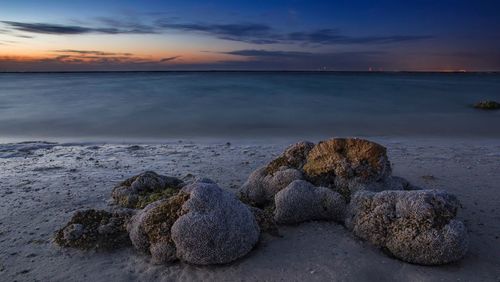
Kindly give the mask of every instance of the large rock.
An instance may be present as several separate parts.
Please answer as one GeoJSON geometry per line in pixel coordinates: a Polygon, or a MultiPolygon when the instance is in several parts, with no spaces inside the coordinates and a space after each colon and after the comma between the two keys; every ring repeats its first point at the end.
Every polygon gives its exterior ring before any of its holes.
{"type": "Polygon", "coordinates": [[[338,138],[320,142],[309,152],[303,168],[306,178],[315,185],[320,186],[330,187],[341,193],[346,197],[350,196],[351,192],[348,188],[355,183],[360,183],[364,184],[382,181],[386,178],[391,175],[391,167],[386,152],[386,148],[376,143],[367,140],[359,139],[350,139],[338,138]]]}
{"type": "Polygon", "coordinates": [[[181,260],[200,265],[217,264],[224,264],[235,260],[245,255],[252,249],[259,239],[260,231],[254,215],[249,208],[237,199],[234,195],[219,188],[215,183],[198,182],[182,188],[181,192],[189,193],[190,198],[182,207],[184,214],[171,226],[172,238],[177,248],[177,255],[181,260]]]}
{"type": "Polygon", "coordinates": [[[340,194],[335,192],[330,189],[323,187],[316,187],[307,181],[299,180],[294,181],[284,189],[278,192],[275,197],[275,210],[274,217],[275,221],[281,224],[294,224],[306,221],[315,220],[329,220],[342,221],[344,215],[346,204],[344,199],[340,194]]]}
{"type": "Polygon", "coordinates": [[[385,191],[377,193],[366,191],[357,192],[351,200],[345,225],[356,235],[370,242],[375,245],[386,249],[399,259],[412,263],[428,265],[443,264],[459,260],[465,255],[468,247],[468,238],[464,223],[455,219],[459,203],[455,197],[443,191],[435,190],[420,190],[416,191],[385,191]]]}
{"type": "Polygon", "coordinates": [[[267,174],[267,167],[262,167],[253,172],[239,190],[240,198],[242,201],[251,205],[261,207],[273,202],[275,194],[286,187],[295,180],[303,179],[303,175],[299,170],[283,166],[275,171],[271,174],[267,174]]]}
{"type": "Polygon", "coordinates": [[[240,202],[234,195],[221,189],[214,183],[204,179],[203,182],[196,182],[186,186],[175,196],[151,204],[134,216],[128,227],[131,241],[137,249],[151,254],[154,263],[161,263],[180,259],[189,263],[201,265],[228,263],[245,255],[251,250],[258,240],[260,232],[257,222],[249,207],[240,202]]]}
{"type": "MultiPolygon", "coordinates": [[[[299,142],[287,148],[284,153],[265,166],[253,172],[240,189],[240,196],[243,201],[256,206],[264,206],[272,203],[275,195],[293,181],[303,179],[308,181],[315,185],[330,188],[338,192],[348,200],[351,194],[359,190],[372,189],[376,191],[396,188],[404,186],[402,182],[398,184],[391,179],[391,167],[386,152],[386,148],[376,143],[362,139],[350,138],[336,138],[314,144],[310,142],[299,142]]],[[[407,189],[412,187],[408,184],[407,189]]]]}
{"type": "Polygon", "coordinates": [[[129,245],[130,241],[126,229],[126,224],[128,220],[132,215],[131,211],[111,212],[100,210],[89,209],[76,212],[68,223],[62,228],[56,232],[54,242],[61,246],[86,250],[91,249],[104,249],[109,250],[118,248],[124,246],[129,245]]]}
{"type": "Polygon", "coordinates": [[[113,189],[112,196],[114,203],[122,207],[129,208],[144,208],[146,205],[162,198],[166,198],[176,194],[184,184],[181,180],[174,177],[163,176],[151,171],[148,171],[132,177],[120,183],[113,189]]]}

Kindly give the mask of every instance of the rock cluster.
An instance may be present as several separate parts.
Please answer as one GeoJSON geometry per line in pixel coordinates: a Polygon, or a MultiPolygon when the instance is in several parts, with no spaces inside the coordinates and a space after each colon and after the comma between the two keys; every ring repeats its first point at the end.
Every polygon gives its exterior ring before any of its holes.
{"type": "Polygon", "coordinates": [[[143,208],[148,204],[160,199],[171,196],[177,193],[184,184],[179,178],[164,176],[151,171],[147,171],[145,172],[125,180],[112,189],[112,198],[115,204],[125,208],[143,208]]]}
{"type": "Polygon", "coordinates": [[[402,178],[392,176],[390,164],[384,146],[362,139],[348,139],[338,138],[317,143],[301,142],[291,146],[280,156],[252,173],[239,191],[240,200],[207,178],[198,178],[187,185],[177,178],[164,176],[148,171],[123,181],[112,190],[112,197],[115,204],[122,207],[133,208],[118,212],[87,210],[77,212],[66,226],[56,233],[55,242],[61,246],[83,249],[110,249],[131,244],[140,252],[151,255],[153,263],[167,263],[179,260],[198,265],[222,264],[231,262],[246,255],[256,244],[262,231],[279,236],[277,224],[294,224],[314,220],[328,220],[343,224],[357,236],[389,252],[397,258],[412,263],[430,265],[442,264],[460,260],[465,254],[468,247],[467,233],[464,224],[455,218],[460,204],[455,197],[443,191],[433,190],[421,190],[402,178]]]}
{"type": "Polygon", "coordinates": [[[386,154],[386,148],[376,143],[361,139],[350,139],[338,138],[320,142],[316,145],[310,142],[300,142],[287,148],[283,154],[265,166],[253,172],[240,189],[240,193],[242,200],[258,206],[265,205],[273,201],[276,194],[295,180],[305,180],[315,185],[329,188],[341,194],[348,200],[353,192],[360,190],[378,190],[396,184],[397,180],[392,180],[390,163],[386,154]]]}
{"type": "Polygon", "coordinates": [[[377,193],[366,191],[356,193],[350,202],[346,225],[357,236],[370,242],[375,245],[386,249],[396,257],[405,261],[418,264],[433,265],[449,263],[461,259],[466,253],[468,246],[467,232],[463,223],[455,219],[459,204],[458,200],[453,196],[443,191],[433,190],[419,190],[415,191],[385,191],[377,193]]]}
{"type": "Polygon", "coordinates": [[[56,232],[54,240],[59,246],[81,249],[85,250],[90,249],[114,249],[131,244],[126,229],[126,223],[132,214],[130,211],[114,212],[103,211],[99,210],[90,209],[76,212],[68,223],[62,228],[56,232]]]}
{"type": "Polygon", "coordinates": [[[284,153],[265,166],[254,171],[240,189],[240,197],[244,202],[272,211],[274,219],[278,224],[293,224],[313,220],[330,220],[344,223],[355,235],[391,252],[395,257],[411,263],[435,265],[456,261],[463,257],[467,251],[468,239],[463,223],[454,219],[459,205],[455,197],[442,191],[423,190],[410,184],[407,180],[392,175],[391,166],[384,147],[373,142],[361,139],[347,139],[339,138],[320,142],[316,145],[310,142],[301,142],[287,148],[284,153]]]}
{"type": "Polygon", "coordinates": [[[234,195],[223,190],[212,182],[196,182],[184,187],[178,195],[149,205],[133,217],[128,227],[133,245],[139,250],[151,253],[154,262],[160,263],[172,261],[177,259],[197,265],[218,264],[228,263],[241,257],[248,253],[258,241],[260,231],[255,218],[249,207],[240,202],[234,195]]]}

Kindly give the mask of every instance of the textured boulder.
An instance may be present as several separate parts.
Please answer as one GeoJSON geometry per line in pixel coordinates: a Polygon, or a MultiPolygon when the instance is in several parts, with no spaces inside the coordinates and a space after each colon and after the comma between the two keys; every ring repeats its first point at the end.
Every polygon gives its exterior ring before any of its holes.
{"type": "Polygon", "coordinates": [[[350,139],[338,138],[320,142],[309,152],[303,168],[306,178],[315,185],[333,188],[341,193],[346,197],[350,196],[351,192],[348,187],[355,183],[372,183],[382,181],[386,178],[391,175],[391,170],[390,163],[386,154],[386,148],[376,143],[367,140],[359,139],[350,139]]]}
{"type": "Polygon", "coordinates": [[[131,211],[112,212],[90,209],[76,212],[68,223],[62,228],[56,232],[54,242],[63,247],[68,247],[86,250],[91,249],[115,249],[124,246],[129,245],[130,241],[126,229],[126,223],[132,215],[131,211]]]}
{"type": "Polygon", "coordinates": [[[145,172],[127,179],[116,186],[112,192],[112,196],[114,203],[122,207],[129,208],[144,208],[146,205],[159,199],[169,197],[177,193],[184,184],[181,180],[174,177],[163,176],[151,171],[147,171],[145,172]]]}
{"type": "Polygon", "coordinates": [[[377,193],[366,191],[357,192],[351,200],[346,219],[346,226],[356,235],[374,244],[387,250],[399,259],[412,263],[428,265],[434,265],[443,264],[459,260],[465,255],[468,247],[468,238],[464,223],[455,219],[459,203],[455,197],[443,191],[435,190],[419,190],[415,191],[385,191],[377,193]]]}
{"type": "Polygon", "coordinates": [[[260,234],[259,228],[255,218],[249,207],[240,202],[234,195],[223,190],[213,183],[197,182],[183,188],[180,192],[189,193],[190,197],[182,208],[184,214],[173,224],[171,231],[173,240],[177,248],[177,257],[186,262],[202,265],[227,263],[236,260],[249,252],[257,242],[260,234]]]}
{"type": "Polygon", "coordinates": [[[267,167],[261,167],[252,173],[240,189],[240,199],[244,202],[256,206],[264,206],[267,204],[272,202],[276,193],[283,189],[295,180],[303,179],[302,173],[299,170],[283,166],[279,168],[271,174],[267,173],[267,167]]]}
{"type": "Polygon", "coordinates": [[[344,199],[340,194],[335,192],[330,189],[323,187],[316,187],[307,181],[299,180],[295,180],[284,189],[278,192],[275,197],[275,208],[274,217],[275,221],[281,224],[293,224],[311,220],[332,220],[339,221],[343,220],[346,204],[344,199]]]}
{"type": "Polygon", "coordinates": [[[293,168],[300,170],[304,165],[306,160],[309,153],[314,147],[314,143],[306,141],[302,141],[288,147],[284,152],[284,153],[277,158],[273,160],[267,165],[265,170],[265,174],[273,174],[282,167],[293,168]]]}
{"type": "MultiPolygon", "coordinates": [[[[330,188],[338,192],[347,199],[358,190],[371,189],[378,191],[406,186],[400,179],[391,179],[391,167],[386,152],[386,148],[376,143],[367,140],[352,138],[336,138],[314,144],[310,142],[299,142],[287,148],[284,153],[272,161],[266,166],[254,171],[240,189],[240,197],[243,201],[256,206],[265,206],[272,202],[275,195],[295,180],[306,180],[317,186],[330,188]]],[[[409,189],[413,187],[408,184],[405,188],[409,189]]]]}
{"type": "Polygon", "coordinates": [[[134,216],[128,226],[132,243],[139,250],[151,254],[154,263],[162,263],[179,259],[194,264],[202,265],[227,263],[237,259],[248,253],[257,242],[260,232],[257,222],[250,208],[243,204],[232,194],[223,190],[211,181],[203,180],[203,182],[195,182],[184,187],[177,195],[151,204],[134,216]]]}
{"type": "Polygon", "coordinates": [[[177,260],[175,244],[171,237],[171,227],[180,216],[184,213],[182,209],[183,204],[189,199],[189,194],[180,192],[177,195],[151,203],[133,217],[127,227],[131,241],[136,249],[143,253],[151,254],[153,263],[160,264],[170,262],[177,260]]]}

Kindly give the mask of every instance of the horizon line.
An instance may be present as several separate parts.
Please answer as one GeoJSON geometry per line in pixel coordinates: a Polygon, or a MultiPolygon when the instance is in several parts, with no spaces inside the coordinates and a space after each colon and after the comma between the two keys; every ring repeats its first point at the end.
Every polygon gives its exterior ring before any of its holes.
{"type": "Polygon", "coordinates": [[[500,73],[500,70],[480,70],[476,71],[454,70],[382,70],[312,70],[233,70],[227,69],[229,70],[90,70],[46,71],[0,71],[0,74],[39,73],[159,73],[166,72],[164,73],[173,72],[256,72],[254,73],[263,72],[261,73],[270,72],[279,72],[302,73],[441,73],[445,74],[447,73],[458,74],[456,73],[465,74],[469,73],[473,74],[482,73],[487,73],[491,74],[496,73],[500,73]]]}

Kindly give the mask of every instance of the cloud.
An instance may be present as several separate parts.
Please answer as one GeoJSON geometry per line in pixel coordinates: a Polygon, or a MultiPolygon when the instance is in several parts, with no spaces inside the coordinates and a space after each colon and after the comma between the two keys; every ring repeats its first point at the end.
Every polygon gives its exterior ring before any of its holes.
{"type": "Polygon", "coordinates": [[[171,57],[163,58],[160,60],[158,61],[161,62],[167,62],[175,60],[181,57],[182,56],[173,56],[171,57]]]}
{"type": "Polygon", "coordinates": [[[42,23],[28,23],[8,21],[0,21],[4,24],[18,31],[42,34],[65,35],[72,35],[93,33],[112,34],[137,33],[151,33],[151,31],[147,31],[134,29],[123,29],[111,27],[106,27],[94,28],[76,25],[65,25],[42,23]]]}
{"type": "Polygon", "coordinates": [[[273,58],[279,59],[284,58],[302,58],[321,57],[325,58],[333,56],[342,56],[365,55],[363,56],[372,55],[379,55],[385,53],[381,51],[351,51],[323,53],[304,52],[296,51],[269,50],[245,49],[243,50],[237,50],[226,52],[219,52],[217,53],[225,54],[241,56],[245,57],[266,58],[266,59],[273,58]]]}
{"type": "Polygon", "coordinates": [[[115,53],[98,51],[76,50],[58,50],[63,52],[51,56],[42,58],[11,56],[0,56],[0,71],[107,71],[140,70],[144,71],[157,70],[161,70],[177,64],[170,63],[181,56],[175,56],[159,59],[154,59],[146,57],[141,57],[126,53],[115,53]]]}
{"type": "Polygon", "coordinates": [[[79,50],[67,49],[63,49],[61,50],[55,50],[52,52],[63,53],[71,53],[87,55],[109,56],[114,56],[118,55],[125,56],[130,56],[134,54],[128,53],[122,53],[106,52],[90,50],[79,50]]]}
{"type": "Polygon", "coordinates": [[[170,30],[176,30],[209,34],[221,39],[246,42],[258,44],[266,44],[279,43],[271,35],[272,28],[268,25],[256,23],[242,23],[224,24],[202,23],[175,23],[168,19],[161,19],[155,22],[159,28],[170,30]]]}
{"type": "Polygon", "coordinates": [[[63,64],[77,68],[96,67],[102,68],[105,67],[116,67],[153,66],[162,66],[181,57],[179,56],[175,56],[159,59],[153,59],[146,57],[134,56],[136,55],[130,53],[110,52],[106,52],[94,50],[83,50],[64,49],[60,50],[50,51],[57,54],[42,58],[37,58],[9,56],[0,56],[0,63],[6,64],[9,63],[40,65],[45,66],[51,65],[52,66],[56,65],[59,66],[63,64]]]}
{"type": "Polygon", "coordinates": [[[236,61],[222,61],[209,65],[204,66],[205,68],[243,70],[249,69],[252,70],[316,70],[325,68],[329,70],[366,70],[371,66],[378,66],[385,65],[388,60],[386,52],[380,51],[355,51],[333,52],[321,52],[316,53],[310,52],[302,52],[282,50],[263,50],[248,49],[244,50],[237,50],[221,53],[245,57],[247,59],[236,61]]]}
{"type": "Polygon", "coordinates": [[[21,31],[29,32],[33,33],[54,34],[79,34],[88,33],[94,30],[79,26],[69,26],[59,25],[40,23],[26,23],[7,21],[2,21],[2,23],[6,24],[15,29],[21,31]]]}
{"type": "Polygon", "coordinates": [[[155,27],[150,25],[144,24],[134,20],[119,20],[114,18],[104,17],[96,17],[95,20],[100,23],[106,25],[104,26],[115,28],[115,29],[127,31],[127,33],[150,34],[156,33],[158,32],[155,27]]]}
{"type": "Polygon", "coordinates": [[[294,32],[287,34],[284,40],[287,41],[302,42],[322,44],[375,44],[394,43],[427,39],[433,38],[432,36],[426,35],[422,36],[404,35],[380,36],[372,36],[356,37],[343,35],[339,33],[339,31],[332,29],[321,29],[309,32],[294,32]]]}
{"type": "Polygon", "coordinates": [[[220,52],[218,53],[233,55],[248,57],[276,57],[274,58],[281,57],[301,57],[310,56],[314,54],[309,52],[289,51],[277,51],[259,50],[249,49],[247,50],[238,50],[226,52],[220,52]]]}
{"type": "Polygon", "coordinates": [[[33,36],[18,34],[17,34],[13,36],[21,38],[25,38],[29,39],[34,38],[33,36]]]}
{"type": "Polygon", "coordinates": [[[432,36],[426,35],[401,35],[379,36],[362,36],[358,37],[342,35],[338,30],[332,29],[320,29],[309,31],[300,31],[285,33],[278,32],[268,25],[257,23],[216,24],[210,23],[178,23],[174,22],[170,19],[161,19],[155,22],[158,28],[209,34],[218,38],[228,40],[259,44],[293,43],[306,44],[322,44],[326,45],[337,44],[383,44],[422,40],[432,38],[432,36]]]}
{"type": "MultiPolygon", "coordinates": [[[[281,32],[266,24],[258,23],[226,23],[180,22],[176,19],[170,18],[160,18],[146,24],[134,19],[119,19],[104,17],[94,18],[94,22],[86,25],[65,25],[46,23],[31,23],[8,21],[0,21],[12,29],[18,31],[43,34],[64,35],[73,35],[93,33],[110,34],[151,34],[166,33],[170,31],[178,31],[204,34],[225,40],[238,41],[260,45],[271,44],[319,44],[323,45],[346,44],[388,44],[429,39],[433,36],[425,35],[398,35],[350,36],[342,34],[337,30],[329,28],[304,31],[281,32]],[[90,27],[98,24],[99,27],[90,27]]],[[[17,35],[23,37],[27,35],[17,35]]]]}

